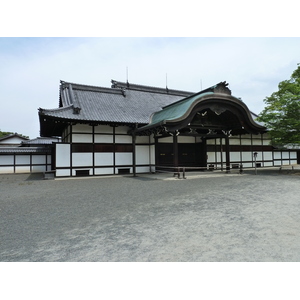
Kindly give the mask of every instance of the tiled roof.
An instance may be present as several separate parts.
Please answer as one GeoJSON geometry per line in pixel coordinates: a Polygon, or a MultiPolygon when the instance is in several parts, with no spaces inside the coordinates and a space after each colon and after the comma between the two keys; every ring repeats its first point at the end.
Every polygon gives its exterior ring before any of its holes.
{"type": "Polygon", "coordinates": [[[23,145],[48,145],[53,143],[54,142],[59,142],[59,140],[58,138],[42,137],[36,137],[38,138],[27,140],[29,141],[24,141],[20,144],[23,145]]]}
{"type": "Polygon", "coordinates": [[[188,92],[169,90],[164,89],[133,85],[134,89],[128,88],[124,90],[120,82],[117,88],[106,88],[75,84],[62,82],[60,96],[60,108],[54,109],[39,109],[40,116],[47,116],[56,118],[83,121],[95,121],[125,123],[135,123],[148,124],[150,115],[155,112],[162,109],[162,107],[170,104],[182,99],[188,95],[193,94],[188,92]]]}
{"type": "Polygon", "coordinates": [[[15,154],[22,153],[29,153],[27,154],[34,153],[51,153],[51,149],[43,147],[0,147],[0,153],[3,154],[12,154],[17,153],[15,154]]]}

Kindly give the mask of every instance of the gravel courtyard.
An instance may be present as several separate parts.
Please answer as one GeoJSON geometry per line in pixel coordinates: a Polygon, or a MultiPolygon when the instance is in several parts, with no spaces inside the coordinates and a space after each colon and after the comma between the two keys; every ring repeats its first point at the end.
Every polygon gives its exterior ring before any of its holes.
{"type": "Polygon", "coordinates": [[[83,261],[118,262],[171,261],[198,262],[277,261],[300,262],[300,175],[296,172],[287,174],[272,170],[260,170],[256,176],[252,170],[242,175],[208,172],[186,179],[176,179],[153,175],[139,176],[81,178],[52,180],[42,180],[41,174],[0,175],[0,261],[52,261],[83,261]]]}

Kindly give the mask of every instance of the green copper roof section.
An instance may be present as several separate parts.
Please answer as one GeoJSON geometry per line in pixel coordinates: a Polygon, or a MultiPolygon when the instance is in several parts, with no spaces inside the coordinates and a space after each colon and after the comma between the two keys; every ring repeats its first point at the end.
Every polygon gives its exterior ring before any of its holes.
{"type": "Polygon", "coordinates": [[[163,110],[156,112],[152,115],[151,122],[148,124],[151,125],[156,124],[164,121],[177,119],[181,117],[186,113],[193,103],[194,101],[198,100],[203,97],[208,95],[215,94],[212,92],[205,92],[207,93],[200,94],[198,93],[192,96],[179,101],[172,104],[163,108],[163,110]]]}

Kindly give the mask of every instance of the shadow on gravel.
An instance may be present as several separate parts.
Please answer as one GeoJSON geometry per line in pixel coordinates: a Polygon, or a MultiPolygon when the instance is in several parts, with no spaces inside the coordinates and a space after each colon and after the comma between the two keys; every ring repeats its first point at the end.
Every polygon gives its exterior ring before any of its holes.
{"type": "Polygon", "coordinates": [[[43,180],[44,178],[44,177],[43,173],[31,173],[33,174],[29,174],[27,178],[26,177],[25,181],[30,181],[43,180]]]}

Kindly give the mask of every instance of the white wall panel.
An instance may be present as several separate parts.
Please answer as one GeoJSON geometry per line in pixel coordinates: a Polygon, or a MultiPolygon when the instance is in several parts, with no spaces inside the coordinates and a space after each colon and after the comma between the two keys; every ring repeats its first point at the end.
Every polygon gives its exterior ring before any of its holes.
{"type": "Polygon", "coordinates": [[[17,173],[30,173],[30,166],[16,166],[15,171],[17,173]]]}
{"type": "Polygon", "coordinates": [[[241,145],[251,145],[251,140],[250,139],[246,139],[242,138],[241,143],[241,145]]]}
{"type": "Polygon", "coordinates": [[[279,151],[275,151],[273,152],[274,154],[274,159],[281,159],[281,152],[279,151]]]}
{"type": "Polygon", "coordinates": [[[195,143],[195,137],[185,136],[180,136],[179,134],[178,139],[178,143],[195,143]]]}
{"type": "Polygon", "coordinates": [[[92,143],[92,134],[72,134],[72,142],[75,143],[92,143]]]}
{"type": "Polygon", "coordinates": [[[272,152],[265,152],[263,153],[264,159],[265,160],[272,160],[272,152]]]}
{"type": "Polygon", "coordinates": [[[25,164],[30,164],[30,155],[16,155],[16,165],[25,164]]]}
{"type": "Polygon", "coordinates": [[[69,167],[70,165],[70,144],[56,144],[56,167],[69,167]]]}
{"type": "Polygon", "coordinates": [[[58,169],[60,170],[56,170],[56,175],[57,177],[66,176],[70,176],[70,169],[58,169]]]}
{"type": "Polygon", "coordinates": [[[171,137],[167,137],[158,139],[158,143],[173,143],[173,137],[169,136],[171,137]]]}
{"type": "Polygon", "coordinates": [[[96,168],[94,169],[95,175],[110,175],[114,173],[113,168],[96,168]]]}
{"type": "Polygon", "coordinates": [[[45,172],[46,170],[46,165],[41,165],[43,166],[32,166],[32,172],[34,173],[41,172],[45,172]]]}
{"type": "Polygon", "coordinates": [[[149,146],[136,146],[136,164],[149,164],[149,146]]]}
{"type": "MultiPolygon", "coordinates": [[[[230,138],[229,140],[229,144],[232,145],[240,145],[240,139],[238,138],[230,138]]],[[[225,140],[224,143],[222,144],[225,144],[225,140]]]]}
{"type": "Polygon", "coordinates": [[[75,124],[77,125],[73,125],[72,128],[72,132],[79,132],[88,133],[92,133],[92,126],[85,124],[75,124]]]}
{"type": "Polygon", "coordinates": [[[119,127],[115,127],[115,133],[118,134],[118,133],[127,134],[127,133],[130,128],[127,126],[117,126],[119,127]]]}
{"type": "Polygon", "coordinates": [[[151,145],[150,148],[150,164],[155,164],[155,145],[151,145]]]}
{"type": "Polygon", "coordinates": [[[264,162],[264,167],[269,167],[273,166],[273,162],[264,162]]]}
{"type": "Polygon", "coordinates": [[[150,167],[136,167],[136,173],[149,173],[150,171],[150,167]]]}
{"type": "Polygon", "coordinates": [[[46,164],[46,156],[44,155],[32,155],[32,164],[46,164]]]}
{"type": "Polygon", "coordinates": [[[252,161],[252,152],[242,152],[242,161],[252,161]]]}
{"type": "Polygon", "coordinates": [[[113,131],[113,127],[112,127],[108,125],[97,125],[99,126],[95,126],[94,132],[97,133],[111,133],[112,135],[113,131]]]}
{"type": "Polygon", "coordinates": [[[233,162],[240,162],[240,152],[230,152],[230,161],[233,162]]]}
{"type": "Polygon", "coordinates": [[[282,154],[282,159],[289,159],[289,152],[287,152],[283,151],[282,154]]]}
{"type": "Polygon", "coordinates": [[[132,165],[132,153],[116,153],[115,156],[115,161],[116,165],[132,165]]]}
{"type": "Polygon", "coordinates": [[[136,136],[136,144],[141,144],[141,143],[145,144],[149,144],[149,136],[136,136]]]}
{"type": "Polygon", "coordinates": [[[13,173],[14,173],[14,169],[11,165],[11,167],[6,166],[8,167],[1,166],[0,169],[0,174],[13,173]]]}
{"type": "Polygon", "coordinates": [[[208,163],[214,163],[215,161],[215,153],[213,152],[207,152],[208,159],[207,160],[208,163]]]}
{"type": "Polygon", "coordinates": [[[92,158],[93,154],[91,153],[73,153],[72,156],[72,163],[73,167],[86,166],[92,166],[93,163],[92,158]]]}
{"type": "Polygon", "coordinates": [[[297,152],[290,152],[290,159],[297,159],[297,152]]]}
{"type": "Polygon", "coordinates": [[[95,142],[96,143],[113,143],[113,135],[103,135],[97,134],[94,136],[95,142]]]}
{"type": "Polygon", "coordinates": [[[115,142],[118,143],[132,143],[132,136],[124,135],[116,135],[115,138],[115,142]]]}
{"type": "Polygon", "coordinates": [[[95,153],[95,166],[98,166],[113,165],[113,153],[95,153]]]}
{"type": "Polygon", "coordinates": [[[12,155],[0,155],[0,165],[13,165],[14,163],[14,156],[12,155]]]}

